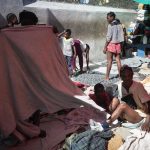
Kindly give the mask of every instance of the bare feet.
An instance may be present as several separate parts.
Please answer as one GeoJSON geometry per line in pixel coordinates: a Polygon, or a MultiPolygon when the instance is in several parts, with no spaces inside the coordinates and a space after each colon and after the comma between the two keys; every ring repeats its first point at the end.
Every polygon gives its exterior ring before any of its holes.
{"type": "Polygon", "coordinates": [[[105,77],[105,80],[109,80],[109,77],[105,77]]]}

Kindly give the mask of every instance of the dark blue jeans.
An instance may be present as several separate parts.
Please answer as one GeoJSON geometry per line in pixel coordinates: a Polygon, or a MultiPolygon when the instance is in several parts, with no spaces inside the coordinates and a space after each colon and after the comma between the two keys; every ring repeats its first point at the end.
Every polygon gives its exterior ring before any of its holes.
{"type": "Polygon", "coordinates": [[[64,55],[67,65],[69,73],[69,75],[72,75],[73,73],[72,61],[73,57],[72,56],[68,56],[64,55]]]}

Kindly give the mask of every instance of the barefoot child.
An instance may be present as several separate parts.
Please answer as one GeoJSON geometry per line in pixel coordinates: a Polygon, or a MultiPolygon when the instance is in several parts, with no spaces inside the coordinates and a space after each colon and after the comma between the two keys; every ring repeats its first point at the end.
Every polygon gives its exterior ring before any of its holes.
{"type": "Polygon", "coordinates": [[[114,12],[109,12],[107,15],[107,20],[109,24],[108,26],[106,38],[106,41],[103,52],[105,53],[103,54],[107,54],[107,67],[106,76],[106,80],[109,80],[109,76],[112,65],[113,57],[114,55],[117,63],[118,70],[118,74],[120,72],[121,64],[120,58],[121,48],[121,42],[125,41],[124,40],[124,35],[122,26],[119,21],[115,19],[115,15],[116,16],[114,12]]]}

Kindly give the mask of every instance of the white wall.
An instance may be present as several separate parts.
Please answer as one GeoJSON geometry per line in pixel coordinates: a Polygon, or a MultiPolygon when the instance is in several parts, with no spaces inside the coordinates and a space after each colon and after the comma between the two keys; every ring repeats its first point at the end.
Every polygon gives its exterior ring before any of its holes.
{"type": "Polygon", "coordinates": [[[133,10],[121,9],[106,7],[94,6],[80,5],[50,2],[43,2],[39,1],[34,3],[31,3],[37,0],[0,0],[0,27],[4,25],[5,23],[5,18],[8,13],[14,13],[18,16],[19,12],[25,9],[32,11],[36,13],[39,19],[39,23],[45,24],[54,25],[58,28],[60,32],[64,30],[66,28],[70,28],[72,31],[72,36],[76,38],[78,38],[89,44],[91,48],[90,55],[91,60],[94,61],[98,61],[106,59],[106,58],[102,51],[104,46],[107,26],[106,15],[109,11],[114,11],[117,15],[117,16],[121,21],[124,24],[128,26],[129,22],[134,20],[136,14],[133,10]],[[23,4],[28,4],[30,5],[23,6],[23,4]]]}
{"type": "Polygon", "coordinates": [[[105,41],[106,31],[107,27],[107,23],[106,16],[109,11],[114,11],[119,19],[121,20],[121,22],[127,26],[128,26],[129,22],[134,20],[135,16],[136,16],[135,11],[131,10],[124,9],[120,9],[107,7],[95,6],[91,6],[75,4],[58,3],[54,2],[46,2],[38,1],[38,2],[25,6],[25,9],[32,11],[36,13],[39,19],[39,23],[47,24],[56,26],[60,32],[69,27],[72,31],[72,35],[74,38],[78,38],[85,42],[89,44],[91,48],[90,55],[90,60],[94,61],[98,61],[106,59],[106,55],[103,54],[103,49],[105,41]]]}

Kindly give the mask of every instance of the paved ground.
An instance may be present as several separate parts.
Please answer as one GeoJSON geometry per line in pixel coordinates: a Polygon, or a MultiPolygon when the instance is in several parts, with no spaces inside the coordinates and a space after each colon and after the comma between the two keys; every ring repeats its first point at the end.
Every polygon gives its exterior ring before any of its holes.
{"type": "MultiPolygon", "coordinates": [[[[110,78],[112,78],[108,81],[105,80],[106,66],[106,61],[105,61],[92,65],[91,63],[91,71],[88,73],[80,74],[73,77],[73,80],[81,82],[92,86],[99,82],[104,84],[108,84],[115,83],[118,81],[119,81],[118,74],[117,66],[115,62],[113,64],[112,69],[110,74],[110,78]]],[[[150,62],[150,59],[146,58],[134,57],[133,58],[123,59],[122,61],[122,65],[125,64],[126,64],[132,67],[134,72],[134,79],[139,81],[143,80],[146,76],[150,75],[150,69],[148,68],[147,67],[148,62],[150,62]]]]}
{"type": "MultiPolygon", "coordinates": [[[[116,64],[114,61],[112,68],[110,77],[112,78],[108,81],[105,80],[106,65],[106,61],[104,61],[93,65],[91,65],[91,71],[88,73],[81,74],[74,77],[73,76],[73,80],[82,82],[83,83],[94,86],[97,83],[103,83],[106,87],[108,84],[110,85],[119,81],[119,79],[117,76],[118,73],[116,64]]],[[[139,81],[143,80],[146,76],[150,75],[150,70],[147,66],[147,65],[150,61],[150,59],[146,58],[137,57],[133,57],[133,58],[124,59],[122,60],[122,64],[126,64],[132,67],[134,72],[134,80],[139,81]]],[[[119,135],[125,140],[127,136],[131,134],[130,131],[130,129],[123,127],[118,127],[114,129],[114,130],[117,135],[119,135]]]]}

